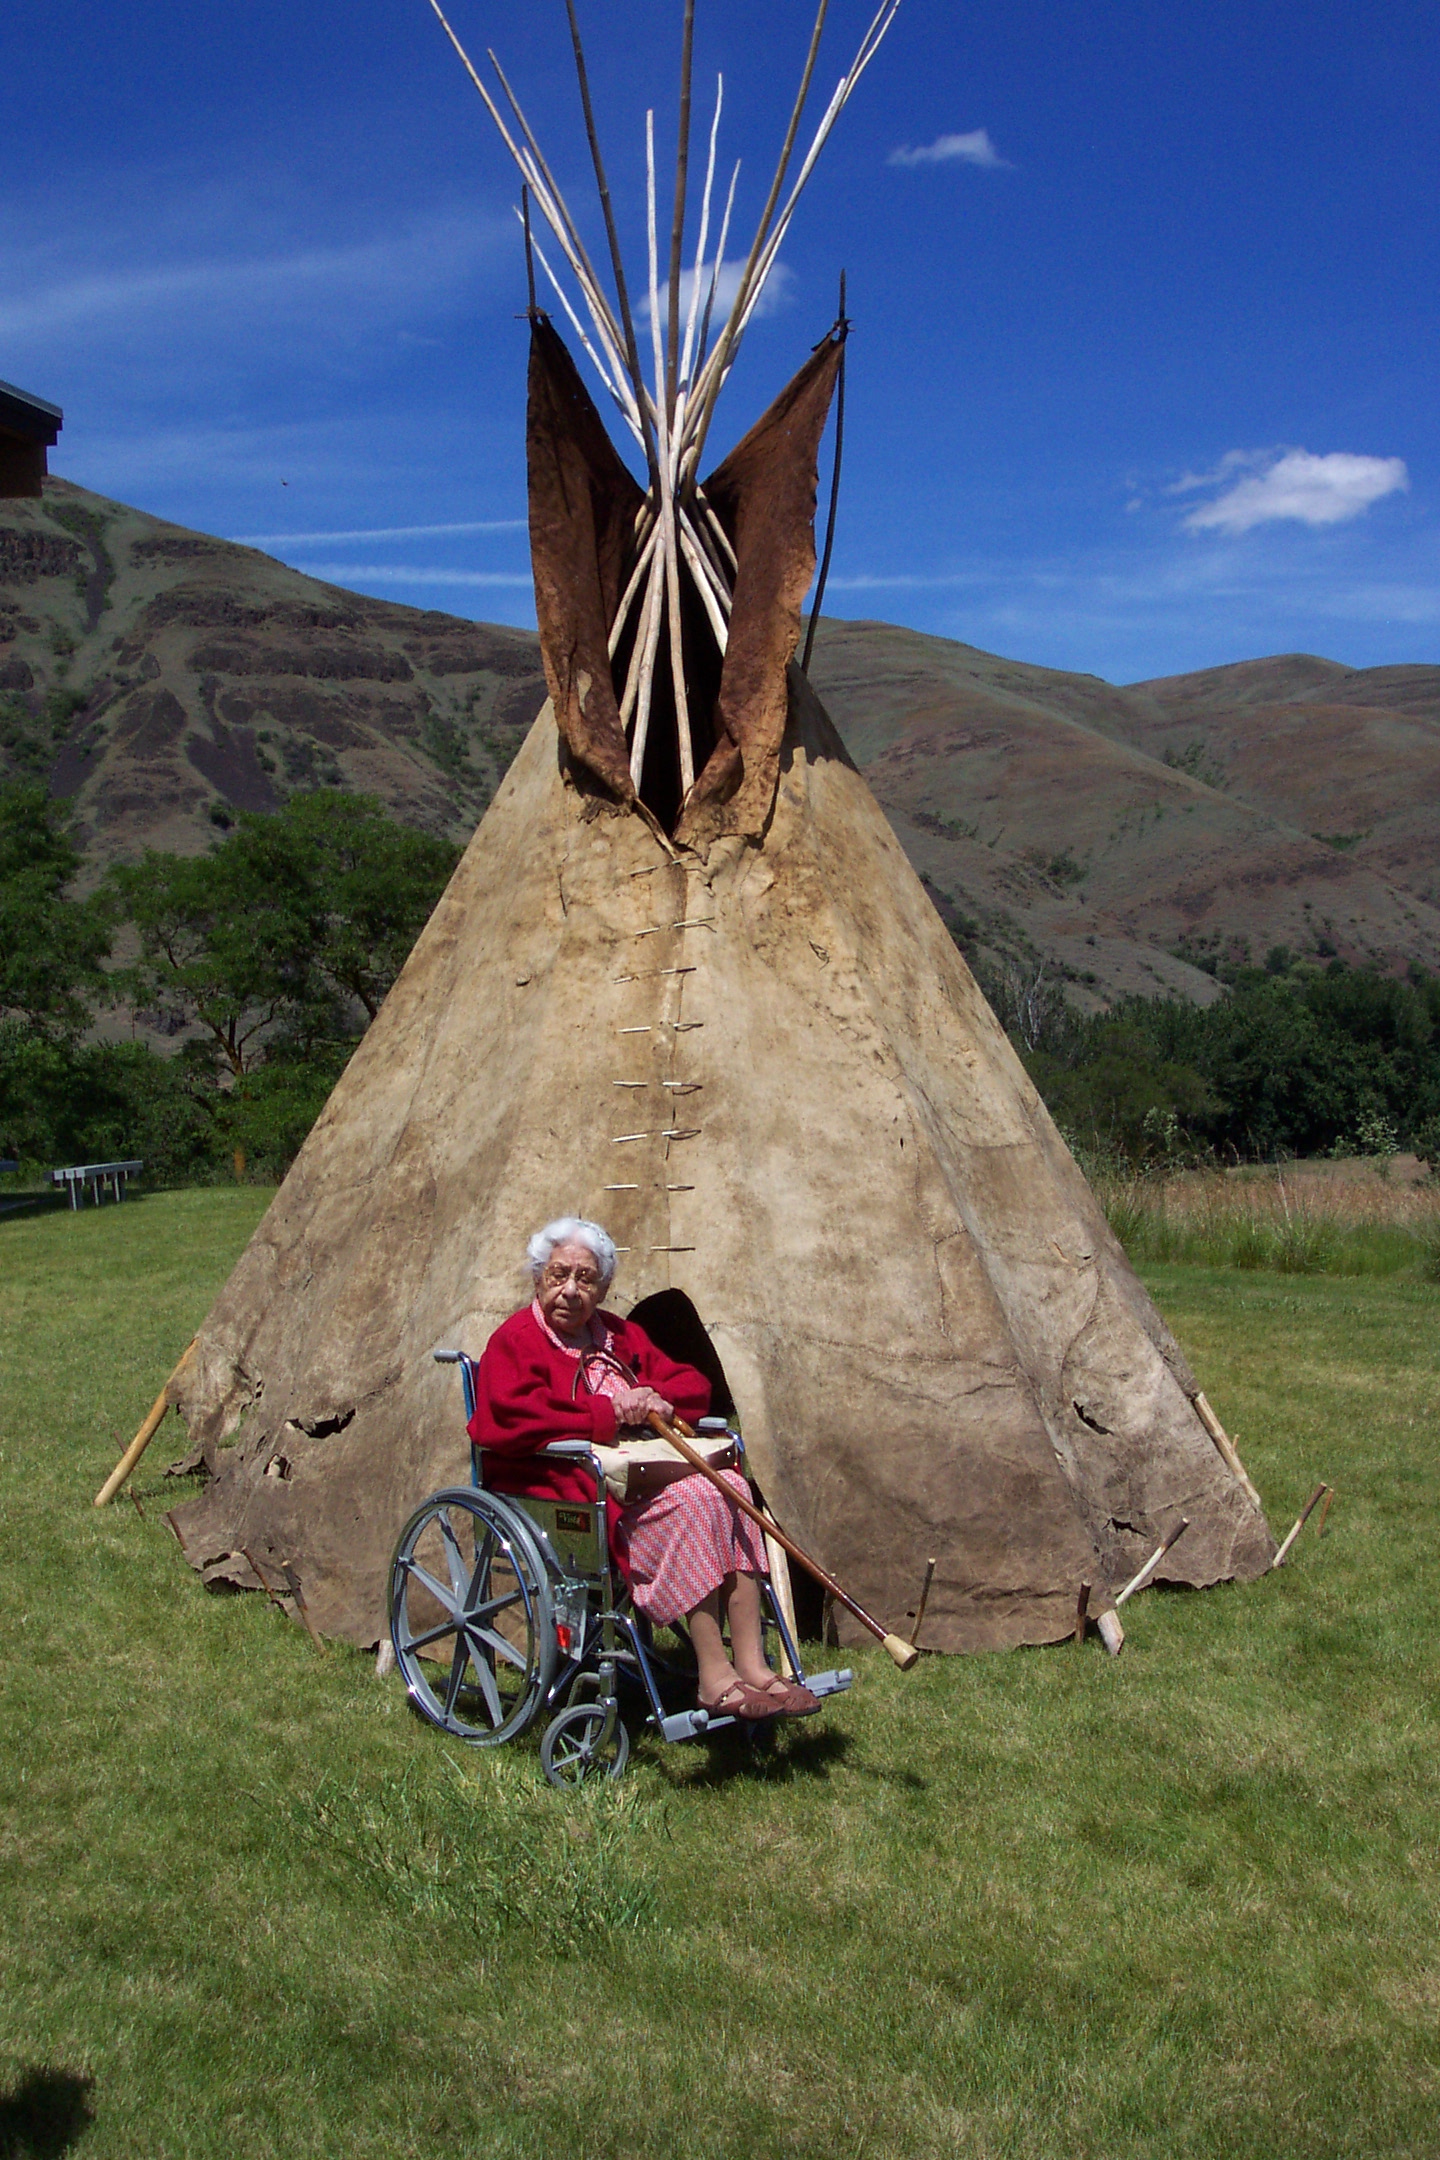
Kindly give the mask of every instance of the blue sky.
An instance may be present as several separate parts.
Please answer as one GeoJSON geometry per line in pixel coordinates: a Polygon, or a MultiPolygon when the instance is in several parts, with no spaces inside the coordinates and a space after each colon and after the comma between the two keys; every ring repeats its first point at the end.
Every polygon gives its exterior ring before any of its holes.
{"type": "MultiPolygon", "coordinates": [[[[1407,0],[955,5],[908,0],[826,154],[786,244],[777,302],[752,330],[711,439],[718,456],[827,328],[843,263],[853,319],[845,481],[827,612],[904,622],[1028,660],[1127,680],[1295,648],[1362,664],[1440,659],[1440,405],[1436,398],[1440,70],[1432,9],[1407,0]]],[[[262,542],[296,566],[385,597],[500,621],[533,622],[523,518],[524,279],[509,161],[424,0],[259,0],[219,10],[165,0],[8,0],[0,50],[0,374],[66,406],[57,471],[192,527],[262,542]]],[[[782,130],[811,15],[800,0],[698,0],[697,126],[707,125],[716,69],[726,76],[722,153],[742,160],[736,224],[748,239],[782,130]]],[[[626,248],[641,261],[645,105],[672,155],[678,16],[676,0],[580,0],[597,101],[626,248]]],[[[494,44],[588,233],[600,244],[560,0],[453,0],[451,20],[477,60],[494,44]]],[[[863,0],[835,0],[817,80],[829,91],[870,14],[863,0]]]]}

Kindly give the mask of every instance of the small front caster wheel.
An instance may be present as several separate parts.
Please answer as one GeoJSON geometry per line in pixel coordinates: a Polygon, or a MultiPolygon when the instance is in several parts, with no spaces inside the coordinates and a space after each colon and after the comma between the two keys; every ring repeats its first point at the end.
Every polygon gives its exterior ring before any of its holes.
{"type": "Polygon", "coordinates": [[[540,1758],[545,1777],[554,1787],[576,1788],[593,1779],[618,1780],[623,1774],[629,1757],[629,1737],[625,1726],[616,1716],[607,1739],[604,1735],[608,1711],[601,1703],[581,1703],[561,1711],[547,1727],[541,1741],[540,1758]]]}

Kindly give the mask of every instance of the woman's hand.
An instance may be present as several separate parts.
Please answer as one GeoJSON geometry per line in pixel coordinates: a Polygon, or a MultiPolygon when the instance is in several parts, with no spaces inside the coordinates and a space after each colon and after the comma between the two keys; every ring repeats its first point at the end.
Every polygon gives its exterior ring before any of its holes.
{"type": "Polygon", "coordinates": [[[657,1415],[668,1421],[674,1414],[673,1405],[650,1387],[642,1385],[620,1391],[613,1397],[617,1424],[637,1427],[646,1425],[651,1415],[657,1415]]]}

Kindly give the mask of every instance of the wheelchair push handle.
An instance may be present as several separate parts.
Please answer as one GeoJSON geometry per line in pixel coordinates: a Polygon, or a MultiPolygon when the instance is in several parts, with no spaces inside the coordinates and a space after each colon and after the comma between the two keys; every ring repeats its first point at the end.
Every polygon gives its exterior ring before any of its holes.
{"type": "Polygon", "coordinates": [[[838,1584],[826,1570],[778,1528],[773,1519],[736,1492],[689,1442],[683,1421],[668,1422],[655,1412],[647,1420],[653,1430],[672,1444],[693,1469],[717,1484],[733,1506],[756,1524],[877,1639],[900,1670],[908,1671],[918,1662],[919,1652],[913,1644],[890,1632],[838,1584]]]}

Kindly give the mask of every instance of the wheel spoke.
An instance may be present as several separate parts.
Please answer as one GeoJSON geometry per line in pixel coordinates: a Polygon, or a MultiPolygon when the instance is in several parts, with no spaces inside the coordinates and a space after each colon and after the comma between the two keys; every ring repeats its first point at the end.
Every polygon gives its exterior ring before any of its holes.
{"type": "Polygon", "coordinates": [[[402,1562],[412,1579],[418,1579],[422,1586],[451,1617],[452,1621],[462,1616],[463,1608],[459,1591],[442,1585],[423,1565],[412,1557],[406,1557],[402,1562]]]}
{"type": "Polygon", "coordinates": [[[456,1630],[456,1624],[452,1616],[435,1627],[414,1635],[407,1635],[403,1646],[406,1651],[412,1653],[447,1635],[453,1634],[456,1630]]]}
{"type": "Polygon", "coordinates": [[[503,1722],[505,1711],[493,1673],[482,1657],[475,1656],[472,1649],[470,1656],[470,1661],[474,1669],[492,1726],[497,1727],[503,1722]]]}
{"type": "Polygon", "coordinates": [[[477,1545],[475,1564],[470,1573],[466,1596],[467,1608],[472,1609],[488,1584],[490,1566],[497,1543],[495,1531],[488,1523],[484,1528],[484,1538],[477,1545]]]}
{"type": "Polygon", "coordinates": [[[453,1717],[469,1656],[468,1646],[463,1632],[457,1632],[456,1643],[444,1700],[444,1710],[447,1720],[453,1717]]]}
{"type": "Polygon", "coordinates": [[[467,1609],[466,1618],[474,1623],[483,1623],[520,1602],[526,1605],[528,1618],[528,1600],[522,1587],[467,1609]]]}
{"type": "Polygon", "coordinates": [[[471,1621],[466,1624],[466,1633],[473,1643],[477,1641],[488,1645],[492,1652],[506,1662],[523,1671],[531,1663],[528,1654],[519,1650],[504,1637],[494,1630],[476,1625],[471,1621]]]}
{"type": "Polygon", "coordinates": [[[445,1547],[447,1562],[451,1578],[453,1596],[458,1607],[464,1599],[469,1571],[463,1557],[448,1510],[441,1510],[436,1517],[436,1523],[445,1547]]]}

